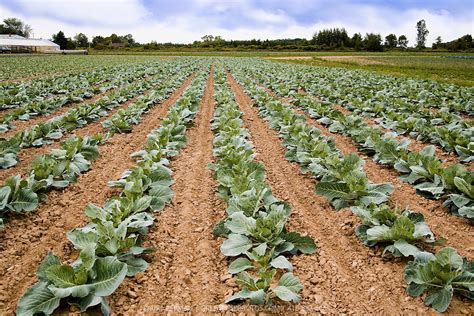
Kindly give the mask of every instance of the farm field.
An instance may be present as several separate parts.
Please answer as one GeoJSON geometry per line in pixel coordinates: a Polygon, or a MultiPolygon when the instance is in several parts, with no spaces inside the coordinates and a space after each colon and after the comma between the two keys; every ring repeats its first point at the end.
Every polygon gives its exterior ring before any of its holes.
{"type": "MultiPolygon", "coordinates": [[[[0,303],[0,314],[66,313],[84,311],[115,314],[164,313],[213,313],[268,312],[284,314],[474,314],[474,87],[345,68],[308,65],[309,61],[284,62],[252,57],[191,56],[100,56],[0,57],[0,303]]],[[[459,61],[455,60],[452,72],[460,71],[459,61]]],[[[385,57],[370,57],[382,64],[385,57]]]]}
{"type": "Polygon", "coordinates": [[[52,55],[48,56],[42,55],[25,55],[20,57],[16,56],[3,56],[0,59],[0,80],[12,82],[16,80],[27,79],[31,79],[44,76],[59,75],[63,73],[82,72],[96,68],[104,68],[116,65],[124,65],[138,63],[142,63],[148,60],[156,59],[156,57],[144,56],[124,56],[118,55],[98,56],[92,57],[79,55],[65,56],[52,55]]]}
{"type": "Polygon", "coordinates": [[[356,54],[316,54],[312,56],[301,56],[301,59],[293,59],[292,56],[280,57],[268,57],[271,58],[279,58],[279,61],[298,63],[316,66],[329,67],[339,67],[347,69],[357,69],[373,71],[383,74],[387,74],[402,77],[432,80],[442,83],[453,84],[465,86],[474,86],[474,60],[472,54],[459,55],[451,54],[427,54],[423,56],[406,54],[380,53],[379,54],[358,53],[356,54]]]}

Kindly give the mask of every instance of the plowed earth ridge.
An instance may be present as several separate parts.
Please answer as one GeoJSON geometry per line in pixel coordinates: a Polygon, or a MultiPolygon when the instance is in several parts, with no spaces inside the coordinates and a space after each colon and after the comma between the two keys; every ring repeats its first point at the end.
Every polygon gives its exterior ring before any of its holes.
{"type": "Polygon", "coordinates": [[[35,272],[37,267],[49,250],[53,250],[59,257],[68,262],[76,258],[75,253],[65,235],[67,231],[85,224],[87,220],[84,215],[85,206],[90,203],[101,205],[114,191],[106,186],[108,181],[118,179],[125,170],[132,166],[135,162],[129,156],[134,152],[140,150],[143,146],[149,133],[158,126],[160,121],[166,114],[169,108],[178,99],[189,84],[192,78],[188,77],[182,84],[169,98],[153,107],[150,111],[143,115],[141,123],[133,128],[132,133],[116,135],[100,148],[100,155],[98,159],[92,162],[91,171],[79,177],[77,182],[69,186],[65,190],[49,192],[48,201],[43,203],[32,213],[11,218],[5,230],[0,233],[0,273],[2,277],[0,281],[0,313],[12,314],[17,302],[23,292],[36,281],[35,272]]]}
{"type": "MultiPolygon", "coordinates": [[[[372,249],[363,245],[353,231],[358,222],[348,209],[336,212],[325,198],[318,196],[314,193],[315,180],[308,176],[300,173],[298,165],[285,160],[284,155],[285,151],[276,131],[271,130],[268,124],[260,117],[250,98],[239,84],[229,75],[229,79],[244,114],[243,119],[252,136],[258,160],[265,164],[268,181],[271,185],[276,196],[290,203],[294,209],[289,222],[289,228],[307,232],[317,241],[317,250],[315,254],[291,258],[298,276],[304,285],[302,302],[295,307],[301,312],[305,311],[309,313],[320,312],[334,314],[350,312],[361,314],[372,313],[372,314],[435,313],[432,309],[425,306],[420,298],[412,298],[406,294],[403,276],[403,261],[386,261],[381,256],[382,249],[372,249]]],[[[459,314],[461,310],[474,312],[471,303],[455,298],[450,307],[450,312],[459,314]]]]}

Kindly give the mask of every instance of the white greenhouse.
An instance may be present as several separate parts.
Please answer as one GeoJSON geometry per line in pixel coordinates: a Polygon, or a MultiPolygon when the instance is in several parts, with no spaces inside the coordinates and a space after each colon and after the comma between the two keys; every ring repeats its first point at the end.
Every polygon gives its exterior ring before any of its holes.
{"type": "Polygon", "coordinates": [[[45,39],[30,39],[17,35],[4,34],[0,34],[0,47],[6,47],[12,50],[10,52],[19,53],[23,52],[28,53],[37,53],[51,51],[59,51],[60,46],[53,42],[45,39]]]}

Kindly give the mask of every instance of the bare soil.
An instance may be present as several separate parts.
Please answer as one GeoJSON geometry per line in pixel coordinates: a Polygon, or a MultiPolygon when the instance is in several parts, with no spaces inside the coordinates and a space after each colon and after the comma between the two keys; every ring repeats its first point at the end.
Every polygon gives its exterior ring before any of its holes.
{"type": "MultiPolygon", "coordinates": [[[[308,234],[316,239],[318,248],[316,254],[297,256],[291,260],[294,264],[296,273],[304,285],[302,304],[295,306],[299,310],[311,313],[318,312],[333,314],[350,312],[358,314],[374,313],[381,314],[422,313],[433,313],[432,309],[425,307],[421,299],[409,297],[404,290],[403,269],[404,263],[398,260],[386,261],[381,257],[381,249],[372,249],[364,246],[353,232],[358,220],[346,209],[336,213],[325,199],[314,194],[315,181],[308,176],[302,175],[297,164],[286,161],[284,157],[285,150],[282,146],[277,133],[269,128],[267,123],[260,118],[250,99],[236,82],[230,77],[231,83],[244,115],[244,121],[252,136],[258,160],[265,164],[268,180],[276,196],[290,203],[294,210],[288,227],[308,234]]],[[[473,313],[474,309],[470,303],[455,299],[450,308],[451,313],[473,313]]],[[[432,220],[435,216],[430,216],[430,225],[435,231],[445,229],[442,225],[433,228],[432,220]]],[[[374,171],[369,174],[370,178],[381,169],[377,166],[369,166],[374,171]]],[[[459,249],[458,239],[449,238],[448,243],[452,242],[459,249]]],[[[440,224],[446,225],[446,220],[438,219],[440,224]]],[[[448,233],[456,233],[452,225],[448,233]]],[[[464,225],[466,229],[463,234],[469,234],[468,227],[464,225]]],[[[469,251],[465,243],[464,254],[469,251]]],[[[411,201],[411,196],[406,200],[411,201]]],[[[449,216],[450,220],[456,219],[449,216]]]]}
{"type": "MultiPolygon", "coordinates": [[[[18,154],[19,161],[17,165],[7,169],[0,169],[0,183],[2,183],[10,176],[21,174],[23,175],[27,173],[32,161],[38,156],[47,153],[54,148],[59,148],[60,145],[58,141],[57,141],[51,144],[38,147],[33,147],[22,149],[18,154]]],[[[131,99],[123,103],[109,111],[106,116],[102,117],[98,120],[78,129],[74,130],[69,133],[65,132],[60,140],[65,140],[73,135],[86,136],[91,136],[100,132],[104,132],[104,128],[102,126],[102,122],[110,118],[114,114],[121,109],[125,109],[140,98],[140,96],[148,94],[155,88],[164,83],[159,81],[159,83],[148,89],[131,99]]]]}
{"type": "Polygon", "coordinates": [[[134,278],[127,279],[112,297],[110,303],[113,310],[120,314],[126,312],[135,314],[144,312],[185,311],[202,312],[222,303],[232,281],[227,275],[227,260],[219,252],[220,241],[213,237],[212,230],[216,223],[224,217],[226,207],[216,194],[217,185],[207,164],[212,161],[213,135],[209,126],[214,110],[214,79],[212,74],[208,80],[206,90],[193,126],[187,133],[188,145],[170,164],[175,182],[172,187],[175,195],[171,203],[156,215],[156,224],[147,235],[145,244],[155,248],[156,252],[148,256],[151,262],[146,272],[134,278]]]}
{"type": "MultiPolygon", "coordinates": [[[[466,257],[474,258],[474,233],[472,230],[472,224],[466,219],[453,215],[443,206],[442,201],[437,201],[428,199],[416,193],[416,189],[411,185],[399,179],[398,173],[392,168],[378,164],[369,157],[362,153],[357,153],[365,162],[364,169],[369,180],[375,183],[388,182],[392,183],[395,188],[390,200],[393,206],[406,207],[418,212],[423,213],[429,225],[436,236],[447,238],[447,244],[455,248],[466,257]]],[[[348,154],[358,152],[358,148],[351,138],[340,134],[330,132],[326,127],[310,117],[303,111],[293,107],[295,112],[306,117],[307,123],[319,129],[325,135],[334,138],[336,142],[336,147],[344,154],[348,154]]],[[[282,98],[282,101],[291,106],[293,105],[282,98]]]]}
{"type": "Polygon", "coordinates": [[[60,191],[53,191],[48,194],[48,201],[42,203],[34,212],[24,215],[12,216],[8,222],[6,229],[0,232],[0,274],[4,277],[0,278],[0,314],[10,314],[14,311],[17,301],[25,290],[36,281],[35,272],[37,267],[48,251],[52,250],[64,260],[69,262],[77,257],[65,235],[70,229],[84,225],[87,221],[84,215],[85,206],[90,203],[101,205],[114,191],[107,187],[107,182],[119,178],[123,172],[133,165],[134,161],[130,158],[130,154],[141,149],[145,143],[148,134],[159,125],[160,120],[165,116],[170,106],[175,103],[190,82],[191,76],[166,100],[154,107],[142,117],[142,122],[134,128],[133,132],[128,134],[117,134],[100,148],[100,157],[92,163],[91,171],[81,176],[77,182],[60,191]]]}
{"type": "Polygon", "coordinates": [[[318,56],[317,58],[324,60],[330,61],[354,63],[360,65],[390,65],[391,63],[386,62],[378,60],[374,60],[373,58],[379,56],[318,56]]]}
{"type": "Polygon", "coordinates": [[[314,57],[310,56],[284,56],[282,57],[266,57],[266,59],[283,60],[310,60],[314,57]]]}

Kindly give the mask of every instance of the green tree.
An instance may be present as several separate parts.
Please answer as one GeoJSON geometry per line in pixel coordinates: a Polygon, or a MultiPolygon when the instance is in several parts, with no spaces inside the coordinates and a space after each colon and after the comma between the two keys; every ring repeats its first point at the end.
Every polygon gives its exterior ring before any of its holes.
{"type": "Polygon", "coordinates": [[[116,34],[114,33],[112,34],[111,34],[109,38],[111,43],[123,43],[122,39],[116,34]]]}
{"type": "Polygon", "coordinates": [[[212,35],[206,35],[204,36],[200,39],[204,42],[212,42],[214,40],[214,36],[212,35]]]}
{"type": "Polygon", "coordinates": [[[109,44],[104,42],[107,40],[104,37],[100,36],[94,36],[92,40],[92,47],[96,48],[101,46],[105,46],[109,44]]]}
{"type": "Polygon", "coordinates": [[[467,33],[467,35],[461,37],[455,40],[445,44],[448,49],[451,50],[465,50],[470,48],[474,48],[474,43],[471,35],[467,33]]]}
{"type": "Polygon", "coordinates": [[[334,28],[332,29],[324,29],[317,32],[313,35],[313,42],[318,45],[322,46],[326,46],[329,48],[338,48],[346,46],[350,46],[351,41],[345,29],[343,28],[334,28]]]}
{"type": "Polygon", "coordinates": [[[384,46],[385,46],[389,48],[393,48],[397,47],[397,36],[394,34],[390,34],[385,37],[385,41],[384,46]]]}
{"type": "Polygon", "coordinates": [[[122,37],[124,42],[130,46],[132,46],[136,44],[135,40],[134,39],[132,34],[128,34],[122,37]]]}
{"type": "Polygon", "coordinates": [[[371,33],[367,33],[364,39],[364,43],[367,50],[370,51],[382,51],[383,49],[382,43],[382,39],[380,34],[371,33]]]}
{"type": "Polygon", "coordinates": [[[3,20],[3,24],[0,24],[0,33],[5,34],[13,34],[23,36],[27,38],[29,38],[32,32],[32,30],[31,26],[26,24],[20,20],[16,18],[7,18],[3,20]]]}
{"type": "Polygon", "coordinates": [[[441,48],[443,43],[442,44],[442,40],[441,36],[439,36],[434,40],[436,41],[432,44],[432,48],[435,49],[441,48]]]}
{"type": "Polygon", "coordinates": [[[74,38],[75,45],[78,47],[82,47],[85,48],[89,47],[89,43],[88,39],[86,35],[82,33],[78,33],[80,34],[76,34],[74,38]]]}
{"type": "Polygon", "coordinates": [[[60,31],[56,34],[53,34],[52,36],[53,42],[59,45],[61,50],[67,49],[68,41],[69,40],[65,37],[64,32],[60,31]]]}
{"type": "Polygon", "coordinates": [[[425,48],[425,47],[427,36],[429,33],[428,29],[427,28],[425,20],[421,19],[423,20],[418,21],[416,25],[417,31],[417,48],[420,49],[425,48]]]}
{"type": "Polygon", "coordinates": [[[360,33],[355,33],[352,38],[351,41],[351,46],[357,51],[358,51],[362,50],[363,46],[363,39],[360,33]]]}
{"type": "Polygon", "coordinates": [[[67,38],[67,40],[66,49],[71,50],[72,50],[76,49],[76,45],[77,46],[75,41],[70,38],[67,38]]]}
{"type": "Polygon", "coordinates": [[[400,35],[398,39],[398,45],[401,49],[402,48],[406,49],[408,45],[408,40],[406,36],[404,35],[400,35]]]}

